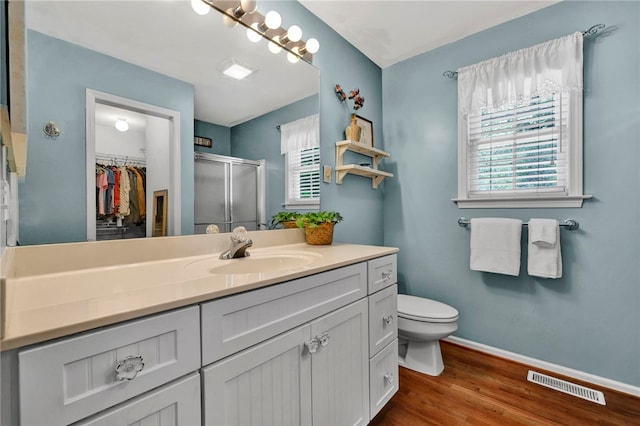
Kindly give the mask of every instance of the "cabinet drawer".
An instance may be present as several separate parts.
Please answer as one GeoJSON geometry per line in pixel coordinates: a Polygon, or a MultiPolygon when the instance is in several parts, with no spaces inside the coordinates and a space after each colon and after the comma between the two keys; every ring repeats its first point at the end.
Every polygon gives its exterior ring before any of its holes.
{"type": "Polygon", "coordinates": [[[150,425],[175,426],[197,426],[201,425],[200,377],[199,373],[193,373],[187,377],[168,384],[160,388],[121,404],[83,421],[74,424],[74,426],[150,425]]]}
{"type": "Polygon", "coordinates": [[[398,390],[398,382],[399,378],[398,369],[398,345],[397,340],[394,340],[370,360],[370,421],[398,390]]]}
{"type": "Polygon", "coordinates": [[[327,313],[366,296],[366,285],[367,270],[366,263],[361,263],[280,284],[217,300],[203,304],[201,308],[202,322],[202,358],[204,366],[327,313]]]}
{"type": "MultiPolygon", "coordinates": [[[[102,329],[19,352],[20,409],[21,423],[27,425],[65,425],[84,418],[184,375],[200,367],[199,323],[199,307],[192,307],[102,329]],[[126,358],[141,356],[144,366],[133,379],[118,378],[115,367],[126,358]]],[[[139,363],[124,363],[121,371],[128,370],[132,373],[140,367],[139,363]]]]}
{"type": "Polygon", "coordinates": [[[368,293],[371,294],[391,285],[397,283],[397,255],[394,254],[372,260],[368,262],[368,293]]]}
{"type": "Polygon", "coordinates": [[[392,341],[397,338],[397,285],[393,285],[383,290],[369,296],[369,351],[370,357],[374,355],[392,341]]]}

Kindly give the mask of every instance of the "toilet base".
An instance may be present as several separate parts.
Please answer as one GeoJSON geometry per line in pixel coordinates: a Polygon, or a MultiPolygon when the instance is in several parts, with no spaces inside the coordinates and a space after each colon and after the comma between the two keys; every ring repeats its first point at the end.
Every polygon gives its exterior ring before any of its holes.
{"type": "Polygon", "coordinates": [[[441,374],[444,369],[439,340],[430,341],[426,342],[422,341],[408,341],[403,339],[399,339],[399,365],[418,372],[432,376],[437,376],[441,374]]]}

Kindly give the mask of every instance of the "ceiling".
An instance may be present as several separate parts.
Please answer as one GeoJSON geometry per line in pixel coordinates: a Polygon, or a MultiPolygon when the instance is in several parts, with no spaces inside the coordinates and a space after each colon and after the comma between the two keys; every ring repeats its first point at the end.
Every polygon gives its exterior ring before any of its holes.
{"type": "Polygon", "coordinates": [[[475,33],[527,14],[555,3],[561,0],[539,0],[483,1],[479,0],[463,1],[454,0],[444,1],[418,0],[411,1],[389,0],[299,0],[301,4],[327,24],[380,67],[384,68],[406,59],[463,38],[475,33]]]}

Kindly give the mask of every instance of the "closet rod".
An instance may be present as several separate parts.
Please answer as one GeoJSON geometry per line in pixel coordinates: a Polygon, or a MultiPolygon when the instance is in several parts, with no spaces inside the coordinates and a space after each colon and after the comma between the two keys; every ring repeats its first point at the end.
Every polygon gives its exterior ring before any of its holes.
{"type": "Polygon", "coordinates": [[[109,162],[121,161],[125,163],[138,163],[136,164],[146,165],[146,160],[145,158],[120,155],[110,154],[95,154],[95,161],[98,162],[100,161],[109,162]]]}
{"type": "MultiPolygon", "coordinates": [[[[596,24],[591,27],[587,30],[582,32],[583,37],[587,37],[596,35],[607,26],[604,24],[596,24]]],[[[458,72],[454,71],[446,70],[441,76],[456,80],[458,79],[458,72]]]]}
{"type": "MultiPolygon", "coordinates": [[[[575,230],[579,229],[579,222],[573,219],[567,219],[562,222],[560,222],[558,226],[567,228],[569,230],[575,230]]],[[[458,225],[461,227],[468,227],[470,223],[470,219],[464,217],[460,217],[458,220],[458,225]]],[[[529,223],[523,222],[523,226],[527,227],[529,223]]]]}

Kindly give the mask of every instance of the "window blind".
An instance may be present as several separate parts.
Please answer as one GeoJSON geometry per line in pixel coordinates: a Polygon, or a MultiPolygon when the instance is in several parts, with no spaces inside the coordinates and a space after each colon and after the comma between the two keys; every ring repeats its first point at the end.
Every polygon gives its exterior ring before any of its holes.
{"type": "Polygon", "coordinates": [[[468,137],[468,197],[506,196],[531,192],[567,193],[569,172],[568,168],[569,148],[569,94],[555,94],[546,98],[536,97],[512,107],[500,110],[475,112],[469,113],[467,121],[468,137]]]}
{"type": "Polygon", "coordinates": [[[306,203],[304,204],[319,203],[320,191],[320,154],[319,147],[318,147],[287,153],[288,169],[288,179],[287,204],[306,203]]]}

